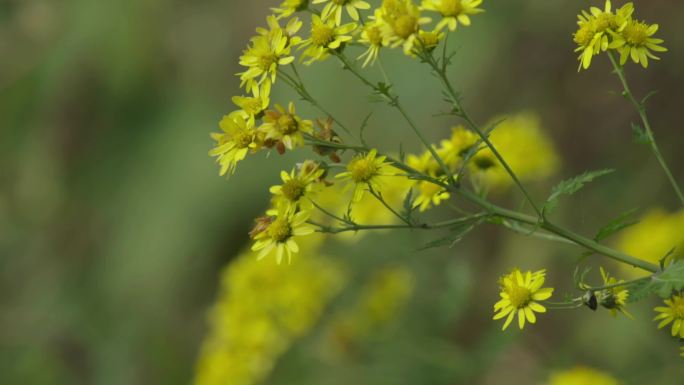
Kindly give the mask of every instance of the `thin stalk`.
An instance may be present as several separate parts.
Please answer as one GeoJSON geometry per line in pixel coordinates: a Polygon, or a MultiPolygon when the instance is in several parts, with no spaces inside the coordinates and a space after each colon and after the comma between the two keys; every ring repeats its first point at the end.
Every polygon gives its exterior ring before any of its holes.
{"type": "Polygon", "coordinates": [[[372,230],[395,229],[413,229],[426,230],[444,228],[459,225],[480,219],[489,215],[486,213],[480,213],[470,216],[431,224],[427,223],[419,224],[390,224],[368,225],[353,224],[345,227],[331,227],[309,221],[309,223],[319,227],[319,232],[332,233],[334,234],[343,232],[372,230]]]}
{"type": "Polygon", "coordinates": [[[608,55],[615,71],[623,87],[623,94],[632,104],[638,113],[642,121],[648,140],[651,149],[672,186],[682,205],[684,205],[684,196],[666,161],[663,156],[657,143],[647,115],[645,105],[637,100],[634,96],[627,81],[623,66],[620,66],[612,52],[608,51],[608,55]]]}

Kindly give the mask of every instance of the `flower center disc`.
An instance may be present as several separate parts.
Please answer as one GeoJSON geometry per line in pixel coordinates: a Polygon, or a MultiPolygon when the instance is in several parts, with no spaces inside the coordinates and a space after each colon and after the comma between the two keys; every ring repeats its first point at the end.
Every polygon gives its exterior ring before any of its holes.
{"type": "Polygon", "coordinates": [[[462,2],[461,0],[442,0],[440,8],[440,12],[443,16],[448,17],[453,17],[457,16],[462,13],[463,9],[462,2]]]}
{"type": "Polygon", "coordinates": [[[298,179],[291,179],[285,183],[282,187],[282,192],[284,197],[293,202],[297,201],[304,195],[305,187],[303,183],[298,179]]]}
{"type": "Polygon", "coordinates": [[[272,222],[268,229],[268,234],[271,238],[277,242],[281,243],[285,241],[290,238],[292,230],[290,225],[287,220],[280,218],[272,222]]]}
{"type": "Polygon", "coordinates": [[[314,24],[312,27],[311,36],[312,41],[314,45],[319,46],[326,46],[333,41],[334,32],[333,28],[326,25],[318,25],[314,24]]]}
{"type": "Polygon", "coordinates": [[[349,164],[349,170],[351,174],[351,177],[354,182],[359,183],[367,182],[377,173],[377,167],[371,160],[365,159],[358,159],[354,161],[349,164]]]}
{"type": "Polygon", "coordinates": [[[526,306],[531,300],[531,294],[530,290],[524,287],[519,286],[516,284],[511,287],[506,289],[507,294],[509,295],[509,299],[512,305],[517,308],[522,308],[526,306]]]}

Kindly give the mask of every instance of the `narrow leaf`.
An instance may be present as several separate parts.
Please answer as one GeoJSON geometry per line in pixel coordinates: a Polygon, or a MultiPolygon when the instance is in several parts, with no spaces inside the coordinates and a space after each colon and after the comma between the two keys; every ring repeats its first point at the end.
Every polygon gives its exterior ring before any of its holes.
{"type": "Polygon", "coordinates": [[[564,195],[571,195],[583,188],[585,184],[590,182],[597,178],[611,173],[616,171],[611,169],[602,169],[604,170],[590,171],[586,172],[578,176],[561,182],[552,189],[552,194],[548,197],[543,209],[545,212],[549,212],[557,206],[560,197],[564,195]]]}
{"type": "Polygon", "coordinates": [[[628,219],[639,210],[637,209],[632,209],[623,213],[619,216],[607,224],[598,231],[594,239],[598,242],[607,238],[628,227],[629,227],[638,223],[638,221],[629,221],[628,219]]]}

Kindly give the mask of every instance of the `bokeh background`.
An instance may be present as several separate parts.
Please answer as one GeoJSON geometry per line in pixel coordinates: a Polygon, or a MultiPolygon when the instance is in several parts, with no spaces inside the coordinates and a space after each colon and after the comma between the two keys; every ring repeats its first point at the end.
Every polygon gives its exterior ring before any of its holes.
{"type": "MultiPolygon", "coordinates": [[[[279,169],[289,169],[299,155],[250,157],[229,181],[218,176],[218,168],[207,155],[218,120],[231,109],[230,97],[238,93],[237,59],[256,26],[263,25],[272,0],[123,0],[4,0],[0,2],[0,384],[191,384],[202,340],[208,332],[207,314],[219,291],[221,270],[248,245],[247,231],[268,204],[268,187],[277,182],[279,169]]],[[[553,371],[585,364],[609,372],[626,384],[682,384],[684,368],[675,343],[651,324],[653,300],[631,307],[636,321],[584,309],[547,314],[531,330],[499,332],[500,324],[489,320],[497,293],[496,277],[512,266],[548,268],[554,286],[568,287],[577,250],[483,226],[455,247],[416,252],[432,235],[387,233],[360,239],[352,246],[332,243],[327,251],[358,273],[386,263],[401,263],[415,276],[411,295],[391,326],[364,339],[350,352],[330,358],[334,343],[326,344],[319,325],[288,350],[265,381],[274,384],[368,383],[377,384],[542,384],[553,371]]],[[[559,221],[588,234],[629,208],[678,210],[677,202],[647,148],[633,143],[629,124],[637,118],[629,105],[616,94],[619,86],[604,56],[579,75],[571,35],[578,10],[596,2],[520,0],[484,3],[488,13],[475,17],[472,27],[461,29],[451,43],[459,49],[451,73],[477,121],[520,110],[537,112],[562,159],[562,168],[552,180],[530,186],[540,200],[554,181],[588,169],[617,168],[617,173],[570,199],[557,214],[559,221]]],[[[678,180],[684,180],[680,122],[684,69],[684,4],[674,0],[637,1],[639,17],[661,24],[660,34],[670,51],[647,71],[630,65],[628,73],[637,94],[659,91],[648,103],[657,136],[678,180]]],[[[331,60],[305,72],[315,95],[335,113],[356,125],[374,108],[367,140],[385,149],[420,150],[403,123],[386,106],[368,103],[368,94],[331,60]]],[[[432,139],[446,137],[453,120],[431,116],[444,109],[437,85],[420,65],[392,52],[383,60],[402,98],[432,139]]],[[[294,97],[280,86],[272,99],[282,103],[294,97]]],[[[501,195],[497,200],[515,206],[520,197],[501,195]]],[[[352,279],[345,290],[358,290],[364,282],[352,279]]],[[[315,113],[302,102],[298,104],[303,115],[315,113]]]]}

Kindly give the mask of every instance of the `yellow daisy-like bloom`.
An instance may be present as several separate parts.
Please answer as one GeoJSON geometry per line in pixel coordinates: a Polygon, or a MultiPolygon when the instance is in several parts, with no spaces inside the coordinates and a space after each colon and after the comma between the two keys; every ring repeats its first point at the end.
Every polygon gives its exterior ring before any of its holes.
{"type": "Polygon", "coordinates": [[[634,63],[641,64],[644,68],[648,68],[648,59],[660,60],[659,58],[651,53],[651,51],[660,52],[667,52],[666,48],[660,45],[664,40],[652,37],[657,31],[659,27],[657,23],[651,25],[635,20],[630,20],[619,34],[615,34],[615,38],[610,47],[616,49],[620,54],[620,63],[624,65],[630,57],[634,63]]]}
{"type": "Polygon", "coordinates": [[[303,134],[313,135],[313,122],[309,120],[304,120],[297,116],[294,104],[290,102],[287,111],[281,105],[276,105],[276,110],[270,110],[265,112],[262,125],[258,129],[265,134],[266,141],[271,140],[282,143],[285,148],[291,150],[298,146],[304,146],[304,140],[303,134]]]}
{"type": "Polygon", "coordinates": [[[384,0],[378,14],[382,28],[383,34],[392,48],[402,46],[405,54],[410,55],[413,49],[415,40],[421,25],[429,23],[432,19],[421,16],[420,9],[410,0],[384,0]]]}
{"type": "MultiPolygon", "coordinates": [[[[629,291],[624,287],[617,286],[611,288],[605,289],[598,293],[598,298],[600,305],[610,310],[614,317],[619,311],[629,318],[634,318],[625,309],[629,296],[629,291]]],[[[615,277],[611,277],[601,266],[600,270],[603,280],[604,286],[609,286],[622,283],[623,280],[618,281],[615,277]]]]}
{"type": "MultiPolygon", "coordinates": [[[[450,199],[450,194],[444,188],[428,181],[415,181],[415,185],[418,191],[418,195],[414,202],[415,207],[418,207],[421,212],[428,210],[433,206],[438,206],[441,202],[450,199]]],[[[411,155],[407,155],[407,165],[424,174],[446,181],[443,171],[432,155],[429,151],[425,151],[421,156],[411,155]]]]}
{"type": "Polygon", "coordinates": [[[619,382],[615,378],[608,374],[588,367],[579,367],[559,372],[553,374],[547,383],[547,385],[619,385],[619,382]]]}
{"type": "Polygon", "coordinates": [[[277,8],[272,8],[272,11],[278,15],[277,18],[287,18],[295,13],[300,12],[306,10],[308,4],[308,0],[286,0],[277,8]]]}
{"type": "Polygon", "coordinates": [[[275,83],[278,66],[290,64],[294,61],[294,56],[290,55],[292,45],[291,40],[282,28],[277,28],[265,34],[261,34],[252,38],[250,45],[244,52],[240,59],[240,65],[244,66],[248,68],[245,72],[239,73],[241,80],[241,86],[254,93],[262,83],[266,82],[275,83]]]}
{"type": "Polygon", "coordinates": [[[219,124],[219,126],[223,132],[219,133],[212,133],[211,137],[217,142],[215,146],[208,155],[217,157],[217,161],[221,166],[220,175],[224,176],[227,172],[234,173],[237,163],[245,158],[248,152],[256,150],[260,146],[257,132],[253,124],[239,115],[232,114],[223,117],[219,124]]]}
{"type": "Polygon", "coordinates": [[[447,140],[441,140],[441,152],[442,158],[451,169],[456,169],[460,166],[463,159],[471,149],[479,140],[479,136],[461,125],[452,128],[452,136],[447,140]]]}
{"type": "Polygon", "coordinates": [[[294,168],[289,174],[285,171],[281,171],[281,177],[283,184],[270,187],[270,193],[274,195],[275,207],[280,210],[284,210],[295,211],[303,205],[308,207],[312,204],[308,200],[317,189],[317,187],[321,187],[321,178],[325,171],[315,161],[306,161],[300,166],[298,173],[294,168]]]}
{"type": "Polygon", "coordinates": [[[354,21],[358,21],[360,17],[358,10],[367,10],[371,8],[370,4],[362,0],[313,0],[313,4],[327,3],[321,14],[322,20],[326,20],[333,18],[337,26],[341,25],[342,15],[343,9],[346,9],[347,13],[354,21]]]}
{"type": "Polygon", "coordinates": [[[470,15],[478,14],[485,11],[477,7],[482,4],[482,0],[423,0],[422,5],[422,9],[426,10],[439,12],[443,18],[437,25],[435,29],[440,30],[447,26],[450,31],[455,31],[459,23],[465,26],[469,26],[471,24],[470,15]]]}
{"type": "Polygon", "coordinates": [[[255,242],[251,249],[259,252],[257,259],[262,259],[274,251],[276,252],[276,259],[277,263],[281,264],[284,254],[288,259],[288,263],[291,263],[292,254],[299,252],[299,247],[294,238],[298,236],[303,236],[313,233],[315,229],[306,223],[310,213],[309,211],[302,211],[295,213],[285,211],[281,211],[278,215],[269,219],[269,223],[260,231],[253,235],[255,242]]]}
{"type": "MultiPolygon", "coordinates": [[[[387,46],[388,42],[383,35],[382,28],[382,24],[378,21],[378,16],[372,17],[373,21],[366,24],[363,29],[359,42],[369,47],[367,50],[356,59],[360,60],[366,57],[361,67],[365,67],[369,64],[373,65],[378,58],[381,48],[387,46]]],[[[376,10],[376,15],[379,15],[379,10],[376,10]]]]}
{"type": "Polygon", "coordinates": [[[537,301],[545,301],[552,296],[553,288],[542,288],[545,280],[545,269],[535,272],[527,271],[524,275],[519,269],[514,269],[512,272],[502,277],[500,282],[501,292],[500,294],[501,298],[494,306],[494,320],[501,319],[507,317],[502,329],[505,330],[517,314],[519,328],[523,329],[525,322],[536,323],[536,319],[535,312],[540,313],[546,312],[546,308],[537,301]]]}
{"type": "Polygon", "coordinates": [[[444,39],[445,33],[439,30],[440,29],[436,29],[432,31],[419,30],[417,36],[413,41],[414,46],[411,51],[411,56],[415,56],[423,51],[432,52],[438,45],[440,41],[444,39]]]}
{"type": "Polygon", "coordinates": [[[270,95],[270,83],[266,82],[262,84],[262,87],[256,87],[252,97],[238,96],[232,97],[232,102],[241,109],[231,113],[231,116],[238,115],[244,119],[249,121],[249,124],[255,125],[256,117],[261,115],[268,107],[270,103],[269,93],[270,95]]]}
{"type": "Polygon", "coordinates": [[[387,176],[391,167],[390,164],[385,162],[386,156],[377,156],[377,150],[373,149],[365,155],[358,155],[351,160],[347,166],[347,171],[336,175],[336,178],[352,182],[354,186],[353,202],[359,202],[368,188],[376,192],[380,192],[382,187],[380,181],[382,176],[387,176]]]}
{"type": "Polygon", "coordinates": [[[573,36],[573,40],[578,46],[574,52],[579,52],[580,68],[587,69],[590,65],[593,56],[601,52],[609,49],[611,44],[609,38],[614,34],[623,30],[631,18],[634,8],[632,3],[627,3],[613,13],[610,0],[607,0],[603,10],[596,7],[591,7],[589,12],[583,11],[578,17],[578,29],[573,36]]]}
{"type": "Polygon", "coordinates": [[[309,39],[302,41],[301,45],[299,49],[307,49],[302,53],[301,60],[308,65],[316,61],[323,61],[330,55],[329,51],[339,49],[343,43],[353,40],[351,34],[357,28],[357,24],[350,23],[339,26],[336,25],[334,20],[323,21],[318,15],[312,15],[311,30],[311,35],[309,39]],[[311,58],[307,61],[303,60],[308,57],[311,58]]]}
{"type": "Polygon", "coordinates": [[[674,337],[684,338],[684,294],[676,294],[669,299],[664,301],[666,307],[656,307],[654,310],[659,313],[654,319],[654,321],[661,320],[657,327],[660,329],[672,323],[671,334],[674,337]]]}

